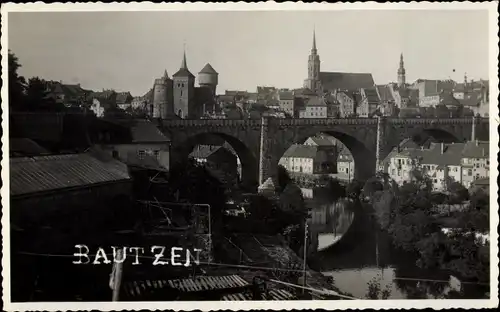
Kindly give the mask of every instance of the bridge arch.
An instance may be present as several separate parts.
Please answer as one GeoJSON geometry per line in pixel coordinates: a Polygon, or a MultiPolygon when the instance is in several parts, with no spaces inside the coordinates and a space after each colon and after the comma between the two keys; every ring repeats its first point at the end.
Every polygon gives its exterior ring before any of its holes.
{"type": "Polygon", "coordinates": [[[354,179],[365,180],[370,177],[375,173],[376,156],[375,153],[376,133],[370,129],[361,129],[357,132],[347,130],[340,127],[326,128],[322,129],[314,127],[310,129],[303,129],[295,134],[294,137],[287,140],[283,140],[283,144],[276,144],[271,148],[275,149],[275,154],[278,155],[277,162],[279,161],[286,151],[294,144],[302,144],[309,138],[322,133],[333,137],[343,144],[352,154],[355,164],[354,179]]]}
{"type": "Polygon", "coordinates": [[[232,148],[241,162],[241,187],[246,190],[251,190],[256,189],[257,185],[258,161],[256,156],[252,150],[244,143],[239,139],[234,136],[221,132],[205,132],[189,135],[184,138],[184,140],[177,142],[174,148],[177,157],[181,159],[187,159],[189,155],[197,145],[207,144],[206,142],[214,141],[214,138],[227,142],[232,148]]]}

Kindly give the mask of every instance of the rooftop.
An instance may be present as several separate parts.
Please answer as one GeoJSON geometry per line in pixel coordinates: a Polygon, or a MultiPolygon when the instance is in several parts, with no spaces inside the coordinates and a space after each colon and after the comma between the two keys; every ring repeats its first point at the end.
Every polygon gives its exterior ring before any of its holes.
{"type": "Polygon", "coordinates": [[[361,88],[372,88],[375,84],[371,73],[354,73],[332,72],[320,72],[319,76],[322,85],[324,89],[332,91],[335,90],[357,90],[361,88]]]}
{"type": "Polygon", "coordinates": [[[311,137],[306,141],[311,141],[314,145],[321,146],[336,146],[336,142],[335,138],[328,136],[320,135],[322,136],[315,136],[311,137]]]}
{"type": "Polygon", "coordinates": [[[12,156],[36,156],[45,154],[49,154],[49,151],[39,145],[34,141],[28,138],[9,138],[9,151],[12,156]]]}
{"type": "Polygon", "coordinates": [[[218,74],[213,68],[211,65],[212,64],[207,63],[199,73],[212,74],[218,74]]]}
{"type": "Polygon", "coordinates": [[[130,179],[129,173],[126,165],[110,157],[106,157],[102,155],[97,156],[90,153],[84,153],[80,154],[54,155],[45,156],[29,157],[10,158],[10,192],[11,196],[17,196],[33,194],[48,191],[59,190],[78,187],[84,187],[95,184],[120,181],[130,179]]]}

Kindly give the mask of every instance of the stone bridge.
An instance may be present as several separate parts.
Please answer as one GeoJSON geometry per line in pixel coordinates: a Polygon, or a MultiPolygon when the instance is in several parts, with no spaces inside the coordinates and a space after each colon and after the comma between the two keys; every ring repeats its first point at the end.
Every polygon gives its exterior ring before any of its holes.
{"type": "Polygon", "coordinates": [[[287,149],[293,144],[302,143],[309,137],[321,132],[331,135],[343,143],[352,153],[355,163],[355,178],[364,179],[374,174],[380,163],[394,147],[407,137],[418,141],[431,137],[443,142],[463,142],[469,140],[489,140],[489,119],[476,117],[452,119],[396,118],[382,118],[324,119],[289,119],[263,118],[259,120],[232,120],[228,119],[214,120],[162,120],[160,127],[162,131],[170,136],[172,141],[172,162],[178,161],[182,158],[186,158],[196,145],[201,144],[209,137],[216,136],[225,140],[233,147],[241,161],[243,186],[251,191],[268,178],[276,175],[279,160],[287,149]]]}

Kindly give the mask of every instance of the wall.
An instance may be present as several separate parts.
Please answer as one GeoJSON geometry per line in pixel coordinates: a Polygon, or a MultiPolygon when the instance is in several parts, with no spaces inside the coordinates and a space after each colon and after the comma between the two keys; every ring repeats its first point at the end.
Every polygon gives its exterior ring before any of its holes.
{"type": "Polygon", "coordinates": [[[118,152],[118,156],[122,161],[126,162],[131,155],[135,155],[132,157],[138,157],[140,151],[146,151],[146,153],[149,151],[159,151],[158,161],[160,165],[168,169],[170,164],[170,149],[168,143],[164,143],[160,144],[117,144],[110,146],[102,146],[105,150],[109,151],[110,155],[113,156],[113,150],[118,152]]]}

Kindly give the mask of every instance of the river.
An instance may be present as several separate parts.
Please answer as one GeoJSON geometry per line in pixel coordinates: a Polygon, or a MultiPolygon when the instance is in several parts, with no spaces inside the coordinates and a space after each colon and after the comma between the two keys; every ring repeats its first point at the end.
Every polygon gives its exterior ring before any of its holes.
{"type": "Polygon", "coordinates": [[[311,235],[318,235],[317,252],[308,259],[309,266],[327,276],[331,276],[334,284],[340,290],[357,298],[364,299],[431,299],[454,298],[485,298],[488,288],[475,284],[465,284],[446,272],[422,270],[416,266],[414,257],[394,249],[387,234],[379,229],[377,225],[370,216],[359,213],[360,208],[341,200],[337,201],[330,200],[324,190],[302,188],[307,207],[311,210],[311,216],[308,223],[311,235]]]}

